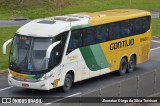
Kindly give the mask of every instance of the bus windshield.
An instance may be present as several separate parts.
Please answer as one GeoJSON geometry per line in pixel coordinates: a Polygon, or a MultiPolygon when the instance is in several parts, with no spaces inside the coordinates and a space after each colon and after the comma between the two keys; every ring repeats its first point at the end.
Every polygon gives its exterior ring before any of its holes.
{"type": "Polygon", "coordinates": [[[44,38],[32,37],[16,35],[14,38],[11,50],[10,57],[10,69],[14,69],[12,70],[23,73],[27,73],[38,72],[43,70],[43,71],[48,69],[48,60],[45,59],[47,48],[53,43],[53,39],[51,38],[44,38]]]}

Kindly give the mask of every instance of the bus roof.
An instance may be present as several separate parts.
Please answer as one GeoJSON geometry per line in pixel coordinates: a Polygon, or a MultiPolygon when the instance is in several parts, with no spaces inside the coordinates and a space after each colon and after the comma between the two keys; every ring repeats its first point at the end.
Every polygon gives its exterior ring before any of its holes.
{"type": "Polygon", "coordinates": [[[18,34],[22,35],[40,37],[50,37],[55,36],[58,34],[71,29],[77,29],[89,26],[99,25],[102,24],[109,23],[117,21],[123,20],[140,17],[150,15],[150,12],[142,10],[132,9],[113,9],[115,10],[110,10],[98,12],[90,13],[85,12],[83,13],[72,14],[61,16],[50,17],[41,19],[34,20],[21,27],[17,32],[18,34]]]}
{"type": "Polygon", "coordinates": [[[103,11],[91,13],[82,13],[80,14],[90,15],[88,16],[92,17],[89,21],[92,25],[96,25],[100,24],[113,22],[123,20],[134,18],[142,17],[144,16],[151,15],[150,12],[144,10],[132,9],[115,9],[111,10],[103,11]]]}

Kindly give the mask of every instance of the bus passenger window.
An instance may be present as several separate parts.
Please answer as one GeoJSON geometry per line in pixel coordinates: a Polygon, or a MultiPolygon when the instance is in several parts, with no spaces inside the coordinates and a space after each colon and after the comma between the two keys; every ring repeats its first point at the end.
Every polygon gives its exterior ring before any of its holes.
{"type": "Polygon", "coordinates": [[[91,45],[94,44],[96,39],[95,32],[94,28],[87,28],[87,32],[86,35],[87,33],[87,38],[86,39],[87,45],[91,45]]]}
{"type": "Polygon", "coordinates": [[[111,24],[110,23],[109,30],[109,40],[115,40],[117,38],[118,34],[118,32],[117,34],[118,30],[117,27],[115,23],[111,24]]]}
{"type": "Polygon", "coordinates": [[[135,25],[134,20],[130,20],[130,34],[131,36],[135,34],[135,26],[134,28],[135,25]]]}
{"type": "Polygon", "coordinates": [[[150,19],[149,18],[151,17],[143,17],[142,20],[142,31],[143,33],[147,31],[149,29],[150,25],[150,19]]]}
{"type": "Polygon", "coordinates": [[[129,36],[131,32],[130,29],[130,23],[127,19],[127,21],[124,21],[122,27],[123,33],[122,31],[123,37],[125,37],[129,36]]]}
{"type": "Polygon", "coordinates": [[[73,50],[82,46],[81,34],[81,30],[75,30],[71,32],[71,36],[69,42],[68,51],[71,52],[73,50]]]}
{"type": "Polygon", "coordinates": [[[86,35],[87,33],[86,37],[86,41],[87,45],[91,45],[94,44],[96,39],[95,40],[95,36],[94,29],[92,28],[87,28],[87,30],[86,35]]]}
{"type": "Polygon", "coordinates": [[[71,36],[69,41],[68,50],[69,52],[73,50],[74,48],[74,38],[75,37],[71,36]]]}
{"type": "Polygon", "coordinates": [[[102,25],[102,42],[108,41],[107,40],[108,32],[109,31],[107,25],[102,25]]]}
{"type": "Polygon", "coordinates": [[[103,27],[99,26],[97,27],[96,28],[96,43],[98,43],[102,41],[102,28],[103,27]]]}
{"type": "Polygon", "coordinates": [[[82,46],[87,46],[87,40],[86,29],[82,29],[82,46]]]}
{"type": "Polygon", "coordinates": [[[78,48],[82,46],[81,35],[81,34],[80,30],[76,30],[75,32],[74,30],[71,36],[75,37],[74,38],[73,40],[74,44],[74,49],[78,48]]]}
{"type": "Polygon", "coordinates": [[[135,30],[136,34],[140,34],[141,32],[142,25],[141,24],[141,19],[139,18],[140,19],[136,19],[135,22],[135,30]]]}
{"type": "Polygon", "coordinates": [[[105,41],[109,41],[110,40],[109,37],[109,25],[106,25],[105,28],[103,39],[104,37],[105,41]]]}
{"type": "Polygon", "coordinates": [[[50,61],[49,65],[50,67],[54,67],[60,63],[62,59],[62,57],[64,50],[66,42],[68,35],[69,32],[67,31],[68,32],[64,32],[60,34],[55,37],[55,41],[61,41],[61,43],[56,46],[55,45],[55,49],[54,47],[51,53],[50,61]]]}

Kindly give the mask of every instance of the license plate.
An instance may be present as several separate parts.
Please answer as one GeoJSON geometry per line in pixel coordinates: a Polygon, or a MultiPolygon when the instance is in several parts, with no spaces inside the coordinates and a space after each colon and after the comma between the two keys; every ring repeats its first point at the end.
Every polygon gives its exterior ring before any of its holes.
{"type": "Polygon", "coordinates": [[[29,87],[29,84],[22,84],[22,87],[29,87]]]}

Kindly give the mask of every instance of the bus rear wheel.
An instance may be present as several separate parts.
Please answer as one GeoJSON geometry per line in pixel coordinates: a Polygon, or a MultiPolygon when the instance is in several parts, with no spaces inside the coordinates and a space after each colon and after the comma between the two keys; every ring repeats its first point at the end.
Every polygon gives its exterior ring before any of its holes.
{"type": "Polygon", "coordinates": [[[72,85],[73,79],[72,75],[69,73],[67,73],[65,78],[63,87],[63,91],[66,92],[70,90],[72,85]]]}
{"type": "Polygon", "coordinates": [[[127,72],[129,73],[133,72],[136,65],[136,59],[133,55],[132,57],[131,55],[130,60],[128,64],[128,68],[127,72]]]}
{"type": "Polygon", "coordinates": [[[126,75],[125,74],[126,72],[128,67],[128,63],[126,58],[122,58],[120,65],[120,67],[118,73],[120,76],[126,75]]]}

